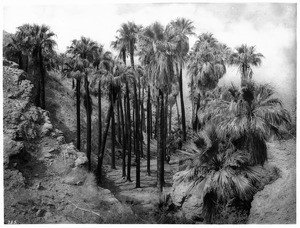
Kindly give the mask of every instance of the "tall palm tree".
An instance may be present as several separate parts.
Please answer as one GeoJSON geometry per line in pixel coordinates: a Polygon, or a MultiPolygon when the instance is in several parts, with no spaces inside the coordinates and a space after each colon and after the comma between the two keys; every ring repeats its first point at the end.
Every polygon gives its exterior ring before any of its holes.
{"type": "Polygon", "coordinates": [[[88,77],[92,71],[91,67],[95,59],[95,53],[98,49],[99,48],[96,42],[95,42],[88,38],[82,36],[80,40],[73,40],[71,45],[72,46],[68,47],[68,52],[75,54],[77,54],[81,59],[81,60],[84,64],[84,74],[85,96],[85,104],[87,115],[87,147],[88,167],[90,171],[91,169],[91,122],[92,106],[89,88],[89,82],[88,77]]]}
{"type": "Polygon", "coordinates": [[[189,55],[188,69],[188,73],[190,76],[190,89],[191,93],[190,96],[192,100],[192,117],[193,129],[196,130],[199,128],[198,123],[198,119],[196,118],[196,114],[200,107],[200,102],[201,94],[203,97],[206,91],[214,89],[217,85],[219,81],[223,76],[226,72],[226,68],[225,64],[228,57],[228,48],[224,45],[220,43],[214,38],[212,34],[208,33],[204,33],[199,36],[189,55]]]}
{"type": "MultiPolygon", "coordinates": [[[[108,133],[110,122],[112,118],[114,106],[116,105],[117,98],[120,93],[121,87],[121,83],[130,77],[131,72],[128,72],[126,68],[120,64],[120,62],[113,60],[115,61],[111,61],[111,63],[107,64],[107,70],[103,77],[102,82],[103,80],[104,86],[105,86],[109,88],[109,92],[110,104],[106,119],[106,124],[103,136],[101,148],[101,152],[99,156],[97,171],[98,180],[101,184],[102,180],[102,167],[105,149],[106,140],[108,133]]],[[[114,154],[112,154],[112,167],[114,168],[113,160],[114,158],[114,154]]],[[[116,136],[112,135],[112,138],[116,136]]],[[[114,124],[112,120],[112,125],[114,124]]],[[[112,146],[112,150],[113,152],[113,148],[112,146]]]]}
{"type": "MultiPolygon", "coordinates": [[[[49,26],[45,25],[41,25],[33,24],[29,29],[29,31],[25,31],[25,34],[29,36],[27,37],[32,48],[32,56],[34,61],[35,73],[36,77],[38,81],[38,93],[40,96],[37,101],[38,107],[40,103],[41,108],[45,109],[46,104],[45,103],[45,78],[46,70],[44,66],[44,59],[45,53],[53,52],[56,43],[54,39],[55,34],[51,31],[49,26]]],[[[23,28],[17,28],[22,31],[23,28]]],[[[25,29],[27,29],[27,25],[25,25],[25,29]]]]}
{"type": "Polygon", "coordinates": [[[229,61],[231,65],[237,66],[241,74],[241,86],[244,86],[247,81],[252,79],[253,71],[251,67],[252,66],[260,66],[262,62],[261,58],[265,57],[260,53],[256,53],[255,46],[250,46],[249,48],[246,44],[242,44],[241,46],[236,48],[236,50],[230,57],[229,61]]]}
{"type": "Polygon", "coordinates": [[[136,24],[133,22],[128,22],[122,24],[120,29],[118,30],[119,36],[119,40],[124,50],[125,46],[127,51],[128,50],[130,56],[130,60],[132,68],[134,69],[134,56],[136,48],[137,37],[139,32],[140,32],[142,27],[141,26],[136,24]]]}
{"type": "MultiPolygon", "coordinates": [[[[128,50],[130,56],[130,60],[132,69],[135,69],[134,62],[134,58],[136,47],[137,38],[140,31],[142,27],[139,25],[137,25],[133,22],[128,22],[122,24],[120,29],[118,31],[119,35],[118,37],[122,44],[122,46],[126,47],[126,50],[128,50]]],[[[134,91],[134,101],[136,113],[135,124],[135,131],[137,134],[139,131],[139,113],[137,105],[138,105],[137,98],[138,100],[137,93],[135,92],[137,89],[137,84],[136,80],[133,81],[134,91]]],[[[140,138],[138,133],[134,139],[137,151],[136,150],[137,160],[137,174],[136,179],[137,177],[136,186],[137,188],[140,187],[139,175],[140,175],[139,169],[139,165],[140,147],[137,145],[140,145],[140,138]]]]}
{"type": "Polygon", "coordinates": [[[162,191],[163,186],[164,182],[164,170],[165,136],[165,125],[166,123],[164,113],[165,108],[164,95],[166,93],[168,93],[170,85],[174,82],[174,70],[175,54],[176,46],[172,40],[173,36],[171,32],[168,28],[164,28],[160,23],[156,22],[151,25],[145,28],[140,35],[139,39],[140,57],[142,64],[146,64],[146,71],[150,80],[149,80],[157,90],[158,116],[157,123],[158,127],[157,136],[157,152],[158,150],[157,161],[158,179],[157,184],[159,191],[162,191]]]}
{"type": "Polygon", "coordinates": [[[88,63],[87,63],[81,59],[79,54],[75,54],[71,56],[69,56],[65,59],[63,71],[63,75],[69,78],[75,79],[76,81],[76,113],[77,133],[77,140],[76,147],[79,151],[80,149],[80,145],[81,139],[80,141],[81,136],[80,117],[80,107],[81,87],[81,82],[84,77],[84,72],[86,67],[87,67],[88,63]]]}
{"type": "Polygon", "coordinates": [[[4,48],[5,52],[5,56],[10,60],[16,58],[18,62],[19,66],[19,68],[24,70],[23,57],[23,51],[22,44],[23,38],[22,40],[21,36],[17,33],[11,36],[9,41],[4,48]]]}
{"type": "Polygon", "coordinates": [[[111,42],[111,47],[115,50],[119,52],[118,55],[119,58],[123,60],[124,65],[126,65],[127,49],[128,48],[127,45],[126,40],[124,38],[126,37],[122,37],[116,36],[116,40],[111,42]]]}
{"type": "Polygon", "coordinates": [[[178,18],[175,20],[171,21],[170,25],[169,25],[175,34],[174,39],[175,43],[176,41],[177,48],[176,48],[178,60],[179,69],[179,73],[178,77],[180,94],[181,108],[182,125],[183,139],[185,142],[186,138],[186,123],[185,112],[183,94],[182,74],[182,70],[185,62],[185,57],[187,56],[189,49],[189,40],[188,36],[195,35],[194,31],[195,27],[193,26],[193,22],[188,19],[184,18],[178,18]]]}

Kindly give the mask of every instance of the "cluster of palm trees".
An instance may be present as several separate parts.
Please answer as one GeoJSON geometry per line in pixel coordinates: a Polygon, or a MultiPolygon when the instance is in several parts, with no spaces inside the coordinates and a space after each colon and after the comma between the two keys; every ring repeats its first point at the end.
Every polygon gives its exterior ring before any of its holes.
{"type": "Polygon", "coordinates": [[[46,108],[45,99],[45,81],[46,71],[50,69],[55,65],[54,61],[56,53],[54,49],[56,45],[54,38],[55,34],[51,31],[49,27],[45,25],[29,24],[25,24],[19,27],[18,26],[16,33],[11,37],[10,41],[4,48],[4,56],[10,59],[15,61],[19,64],[19,68],[24,70],[24,71],[33,75],[35,79],[34,83],[37,90],[36,94],[37,94],[35,101],[36,105],[44,109],[46,108]]]}
{"type": "Polygon", "coordinates": [[[281,125],[290,123],[290,117],[277,98],[273,97],[273,89],[266,85],[258,85],[252,81],[253,66],[260,66],[263,55],[257,52],[253,46],[242,45],[233,51],[209,33],[200,34],[192,48],[189,48],[189,36],[195,36],[193,22],[184,18],[177,18],[165,26],[157,22],[145,27],[131,22],[123,23],[117,31],[116,39],[110,45],[118,54],[115,58],[111,52],[105,50],[102,45],[84,36],[77,40],[73,40],[65,53],[57,54],[54,50],[55,44],[54,35],[47,26],[31,25],[27,24],[20,26],[5,49],[5,56],[18,62],[20,67],[35,76],[37,91],[36,104],[45,109],[45,76],[47,71],[57,64],[64,75],[76,82],[77,148],[81,150],[80,106],[82,98],[86,112],[87,134],[86,151],[88,159],[88,168],[92,171],[92,118],[93,105],[91,94],[98,96],[98,149],[97,154],[98,162],[96,172],[99,183],[102,183],[102,170],[108,133],[111,126],[111,168],[116,168],[115,153],[116,137],[122,146],[122,176],[131,182],[131,166],[134,154],[136,166],[136,187],[140,188],[140,158],[144,156],[144,141],[143,132],[147,132],[147,174],[151,175],[150,164],[150,144],[153,137],[157,138],[157,184],[159,191],[163,191],[164,179],[164,166],[166,158],[167,139],[172,133],[172,107],[176,102],[178,118],[182,134],[182,142],[188,141],[183,94],[182,73],[185,67],[190,77],[190,97],[192,101],[192,129],[205,139],[206,150],[195,157],[193,164],[179,180],[194,179],[196,184],[203,181],[204,203],[208,216],[207,220],[212,222],[214,206],[220,201],[225,201],[233,197],[247,199],[252,197],[259,174],[259,168],[267,159],[266,140],[273,134],[280,135],[281,125]],[[218,87],[218,82],[225,74],[227,65],[237,66],[241,76],[241,87],[218,87]],[[101,99],[106,94],[110,105],[104,122],[101,117],[102,107],[101,99]],[[177,103],[178,94],[180,99],[180,113],[177,103]],[[134,63],[137,56],[140,64],[134,63]],[[155,109],[155,124],[152,114],[155,109]],[[130,66],[126,61],[129,56],[130,66]]]}
{"type": "Polygon", "coordinates": [[[232,52],[225,44],[220,43],[210,34],[206,33],[199,36],[189,55],[188,70],[190,77],[191,98],[193,102],[193,129],[205,143],[205,149],[195,156],[192,165],[179,176],[178,181],[193,180],[193,186],[198,186],[198,190],[203,192],[203,212],[206,222],[210,223],[214,221],[217,209],[221,205],[225,205],[232,200],[251,201],[255,193],[262,174],[262,166],[268,158],[266,141],[273,135],[280,137],[288,128],[291,122],[290,114],[282,105],[281,101],[275,97],[273,88],[267,84],[262,85],[255,83],[252,79],[253,72],[252,67],[261,65],[263,54],[257,53],[254,46],[242,45],[232,52]],[[241,84],[240,89],[235,85],[218,87],[218,81],[226,72],[226,65],[237,66],[241,76],[241,84]]]}

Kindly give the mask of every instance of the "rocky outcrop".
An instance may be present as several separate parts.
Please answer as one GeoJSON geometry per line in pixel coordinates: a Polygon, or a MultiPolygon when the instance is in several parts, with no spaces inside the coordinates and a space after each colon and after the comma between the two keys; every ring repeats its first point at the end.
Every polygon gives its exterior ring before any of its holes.
{"type": "Polygon", "coordinates": [[[190,221],[203,221],[202,211],[203,205],[203,189],[205,182],[201,182],[194,186],[194,182],[184,181],[179,181],[179,177],[183,175],[185,171],[180,171],[175,174],[173,178],[174,182],[170,194],[171,201],[179,211],[174,216],[182,217],[190,221]]]}
{"type": "Polygon", "coordinates": [[[133,213],[130,208],[126,208],[107,190],[97,186],[94,175],[86,170],[86,165],[88,160],[85,153],[78,151],[72,143],[66,144],[63,132],[54,128],[51,122],[49,112],[37,107],[33,103],[35,92],[29,76],[21,70],[17,69],[14,63],[4,60],[3,75],[3,101],[4,149],[3,153],[4,161],[4,222],[12,221],[16,223],[109,223],[127,222],[133,213]]]}
{"type": "Polygon", "coordinates": [[[277,167],[280,177],[272,183],[266,186],[254,196],[251,207],[248,223],[255,224],[296,224],[296,145],[295,140],[289,140],[287,141],[268,143],[270,157],[268,163],[269,167],[271,165],[277,167]]]}

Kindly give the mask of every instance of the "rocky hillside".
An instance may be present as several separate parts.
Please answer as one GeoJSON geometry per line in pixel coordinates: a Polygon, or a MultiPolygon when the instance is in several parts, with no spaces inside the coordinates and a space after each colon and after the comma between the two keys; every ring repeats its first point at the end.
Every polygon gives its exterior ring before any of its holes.
{"type": "Polygon", "coordinates": [[[268,164],[277,167],[279,176],[277,180],[270,184],[265,186],[263,190],[259,192],[255,195],[253,200],[248,223],[261,224],[296,224],[296,142],[292,138],[291,140],[269,143],[268,145],[270,157],[269,158],[268,164]]]}
{"type": "Polygon", "coordinates": [[[113,196],[109,190],[98,187],[95,183],[94,175],[86,171],[86,165],[87,159],[84,153],[78,151],[72,143],[66,144],[63,132],[53,126],[50,120],[51,113],[34,106],[32,102],[34,89],[29,76],[17,68],[17,64],[4,60],[3,65],[3,93],[4,157],[4,215],[5,223],[97,223],[128,223],[133,218],[131,209],[124,206],[113,196]]]}

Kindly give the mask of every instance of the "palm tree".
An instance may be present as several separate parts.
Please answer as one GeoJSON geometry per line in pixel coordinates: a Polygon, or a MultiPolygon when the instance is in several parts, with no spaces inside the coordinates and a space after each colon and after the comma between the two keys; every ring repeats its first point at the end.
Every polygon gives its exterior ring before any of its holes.
{"type": "Polygon", "coordinates": [[[192,158],[193,163],[189,168],[181,173],[176,181],[181,181],[186,180],[192,182],[191,188],[197,187],[197,191],[203,191],[203,210],[206,222],[209,223],[213,222],[214,216],[217,212],[217,204],[224,204],[232,199],[246,200],[250,201],[257,190],[257,184],[260,180],[261,174],[261,168],[267,158],[267,153],[266,140],[273,134],[280,136],[282,127],[290,124],[290,114],[283,108],[280,100],[274,97],[274,90],[268,85],[259,85],[247,82],[244,87],[240,90],[233,86],[225,88],[219,88],[207,93],[206,107],[202,113],[198,112],[199,122],[206,123],[204,130],[197,134],[204,140],[206,147],[204,151],[192,158]]]}
{"type": "Polygon", "coordinates": [[[28,41],[32,48],[32,55],[34,62],[35,72],[36,78],[38,81],[38,95],[40,94],[36,101],[37,105],[44,109],[46,105],[45,102],[45,78],[46,70],[44,66],[44,59],[45,53],[53,52],[56,45],[56,43],[53,38],[56,35],[51,31],[49,26],[33,24],[29,29],[29,31],[25,31],[28,27],[26,24],[23,28],[22,26],[17,29],[24,32],[27,36],[28,41]]]}
{"type": "MultiPolygon", "coordinates": [[[[132,68],[134,69],[134,53],[136,49],[136,45],[138,33],[140,32],[142,27],[139,25],[137,25],[133,22],[128,22],[122,24],[120,29],[118,30],[119,36],[118,35],[120,45],[123,49],[124,52],[124,50],[128,50],[130,56],[130,60],[132,68]]],[[[123,58],[124,60],[124,55],[123,58]]]]}
{"type": "Polygon", "coordinates": [[[19,68],[24,70],[23,57],[22,40],[22,39],[18,33],[17,33],[11,37],[9,41],[4,48],[5,50],[5,56],[10,60],[16,58],[18,62],[19,66],[19,68]]]}
{"type": "Polygon", "coordinates": [[[79,54],[75,55],[75,54],[70,57],[66,58],[64,65],[63,71],[63,75],[64,75],[69,78],[75,79],[76,81],[76,113],[77,133],[77,140],[76,147],[79,151],[80,149],[80,145],[81,139],[80,141],[81,136],[80,117],[80,106],[81,86],[81,81],[84,76],[84,71],[86,67],[87,63],[86,63],[81,59],[79,54]]]}
{"type": "Polygon", "coordinates": [[[126,65],[127,49],[127,45],[126,41],[123,37],[115,36],[116,40],[111,42],[111,47],[115,50],[119,52],[118,55],[119,58],[123,60],[124,65],[126,65]]]}
{"type": "Polygon", "coordinates": [[[249,47],[245,44],[244,44],[239,47],[237,47],[235,52],[231,54],[229,61],[230,64],[233,65],[237,66],[241,74],[241,86],[244,86],[247,81],[252,79],[253,71],[251,67],[252,66],[260,66],[262,62],[261,58],[265,57],[260,53],[256,53],[255,46],[251,46],[249,47]]]}
{"type": "Polygon", "coordinates": [[[280,136],[281,132],[280,128],[283,126],[288,126],[291,121],[288,111],[284,109],[280,100],[274,97],[274,90],[268,85],[258,85],[248,81],[240,91],[233,86],[229,87],[218,99],[214,98],[210,101],[204,115],[198,115],[201,122],[214,123],[218,128],[218,137],[224,140],[230,141],[237,149],[247,151],[250,155],[250,164],[254,165],[259,164],[263,165],[267,158],[267,150],[266,141],[270,136],[275,135],[280,136]]]}
{"type": "Polygon", "coordinates": [[[249,154],[245,151],[236,149],[229,143],[220,139],[216,131],[217,127],[213,126],[208,126],[198,137],[205,141],[206,147],[203,152],[200,152],[191,159],[192,163],[189,168],[181,172],[174,181],[176,182],[187,181],[191,184],[188,190],[188,192],[195,188],[203,193],[203,205],[202,214],[204,217],[206,223],[213,223],[215,215],[218,213],[217,209],[219,204],[226,205],[226,203],[233,199],[248,201],[252,199],[253,195],[257,192],[257,184],[260,180],[262,171],[261,166],[251,166],[249,163],[249,154]]]}
{"type": "MultiPolygon", "coordinates": [[[[105,86],[109,87],[109,92],[110,104],[106,119],[106,126],[103,135],[101,151],[98,162],[97,172],[98,180],[101,184],[102,178],[102,167],[104,155],[106,140],[111,119],[113,120],[113,117],[112,117],[114,110],[113,110],[117,100],[118,95],[120,94],[121,86],[121,82],[125,80],[129,77],[130,72],[117,61],[111,61],[111,63],[107,65],[107,70],[102,80],[105,86]]],[[[111,155],[112,159],[112,168],[115,168],[114,163],[114,154],[111,155]]],[[[114,145],[112,145],[112,153],[114,149],[114,145]]],[[[112,120],[112,125],[115,125],[114,124],[112,120]]],[[[113,127],[112,126],[112,131],[114,131],[113,127]]],[[[116,136],[112,135],[112,138],[116,136]]]]}
{"type": "Polygon", "coordinates": [[[196,28],[193,26],[193,22],[188,19],[184,18],[177,18],[176,20],[172,21],[171,21],[170,25],[169,25],[175,34],[174,39],[175,43],[176,41],[177,48],[176,48],[178,60],[179,69],[179,73],[178,77],[180,94],[182,121],[182,123],[183,141],[187,140],[186,139],[186,125],[185,112],[183,95],[182,76],[182,69],[185,62],[185,57],[186,57],[189,50],[189,40],[188,36],[196,34],[192,31],[196,28]]]}
{"type": "MultiPolygon", "coordinates": [[[[134,53],[136,49],[136,44],[138,35],[142,27],[139,25],[137,25],[133,22],[128,22],[122,24],[120,29],[118,30],[120,43],[122,44],[124,50],[125,46],[127,51],[128,50],[130,56],[130,60],[132,69],[134,69],[135,68],[134,63],[134,53]]],[[[140,187],[139,174],[140,176],[139,165],[140,147],[138,146],[140,142],[139,131],[139,112],[137,98],[137,84],[136,80],[133,81],[134,91],[134,101],[136,113],[135,124],[135,131],[137,135],[135,136],[138,136],[134,138],[137,151],[136,150],[137,160],[137,175],[136,188],[140,187]]]]}
{"type": "Polygon", "coordinates": [[[140,35],[139,40],[139,44],[140,52],[139,54],[143,64],[146,66],[146,71],[151,82],[158,92],[157,103],[158,111],[157,109],[158,116],[157,123],[158,127],[157,136],[157,149],[158,153],[157,158],[158,179],[157,184],[159,191],[162,191],[163,186],[164,182],[164,165],[165,141],[165,126],[166,122],[164,114],[165,107],[164,96],[165,93],[168,93],[170,85],[174,82],[174,70],[173,65],[175,61],[175,54],[176,45],[172,41],[173,35],[168,27],[165,29],[160,23],[156,22],[151,25],[145,28],[140,35]]]}
{"type": "Polygon", "coordinates": [[[98,49],[99,48],[97,44],[98,43],[96,43],[90,39],[82,36],[80,40],[73,40],[71,46],[68,48],[68,52],[75,54],[76,54],[81,58],[83,63],[84,63],[84,70],[85,100],[85,104],[87,115],[87,156],[89,161],[88,166],[89,170],[91,170],[91,122],[92,106],[89,88],[89,85],[88,76],[91,72],[92,71],[91,66],[95,59],[95,53],[98,49]]]}
{"type": "Polygon", "coordinates": [[[206,91],[214,89],[217,85],[219,81],[223,76],[226,72],[226,68],[225,64],[228,57],[228,49],[225,45],[220,43],[214,38],[212,34],[208,33],[204,33],[199,36],[189,55],[188,70],[190,77],[190,89],[191,93],[190,96],[192,100],[193,107],[192,108],[192,117],[193,129],[196,130],[199,128],[198,119],[196,118],[196,114],[200,107],[200,102],[201,94],[203,97],[206,91]]]}

